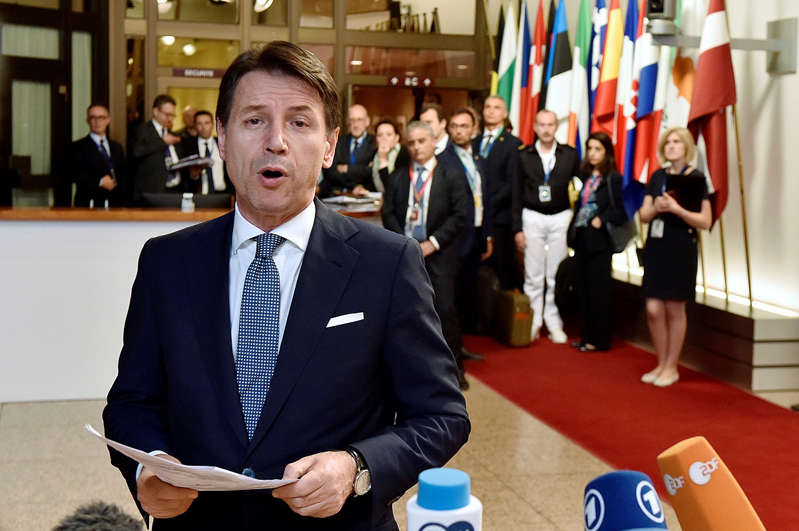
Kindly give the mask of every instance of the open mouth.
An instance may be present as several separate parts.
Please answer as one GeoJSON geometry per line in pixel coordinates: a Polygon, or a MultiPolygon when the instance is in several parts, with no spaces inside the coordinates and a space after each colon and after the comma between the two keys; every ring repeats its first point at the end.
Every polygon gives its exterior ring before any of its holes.
{"type": "Polygon", "coordinates": [[[270,179],[274,179],[286,176],[284,170],[270,168],[266,168],[261,170],[260,174],[265,178],[270,179]]]}

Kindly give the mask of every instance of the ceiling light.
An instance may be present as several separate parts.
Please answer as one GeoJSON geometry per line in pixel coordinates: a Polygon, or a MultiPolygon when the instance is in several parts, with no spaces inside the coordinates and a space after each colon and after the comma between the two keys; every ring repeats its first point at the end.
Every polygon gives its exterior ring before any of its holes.
{"type": "Polygon", "coordinates": [[[273,4],[273,0],[255,0],[254,7],[253,6],[254,11],[259,13],[267,10],[273,4]]]}
{"type": "Polygon", "coordinates": [[[175,37],[170,35],[165,35],[160,38],[160,39],[163,44],[167,46],[172,46],[175,42],[175,37]]]}
{"type": "Polygon", "coordinates": [[[464,64],[458,64],[457,67],[457,69],[461,70],[465,70],[468,69],[468,65],[464,64]]]}
{"type": "Polygon", "coordinates": [[[353,66],[360,66],[364,63],[360,60],[353,60],[349,63],[353,66]]]}
{"type": "Polygon", "coordinates": [[[133,57],[128,57],[127,62],[128,65],[132,65],[134,61],[133,57]]]}
{"type": "Polygon", "coordinates": [[[196,51],[196,47],[193,43],[189,43],[185,45],[182,48],[183,53],[187,56],[191,56],[195,54],[197,50],[196,51]]]}

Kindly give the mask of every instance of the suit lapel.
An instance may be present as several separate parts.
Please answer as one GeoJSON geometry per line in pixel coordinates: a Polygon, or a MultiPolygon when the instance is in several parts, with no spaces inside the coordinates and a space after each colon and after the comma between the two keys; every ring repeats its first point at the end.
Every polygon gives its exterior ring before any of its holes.
{"type": "Polygon", "coordinates": [[[316,353],[319,340],[347,285],[359,255],[345,240],[358,229],[347,219],[331,211],[320,202],[316,200],[316,216],[308,245],[302,263],[286,325],[275,371],[265,405],[248,451],[251,453],[273,424],[309,362],[316,353]]]}
{"type": "Polygon", "coordinates": [[[209,374],[217,375],[212,380],[216,396],[213,400],[218,403],[221,410],[243,446],[247,446],[247,434],[243,419],[236,377],[230,331],[231,327],[229,297],[229,267],[234,213],[232,212],[206,226],[208,234],[203,237],[202,242],[194,242],[191,246],[195,254],[186,257],[185,270],[196,273],[195,281],[204,288],[190,290],[188,296],[192,310],[199,344],[210,346],[206,351],[196,353],[207,365],[209,374]]]}

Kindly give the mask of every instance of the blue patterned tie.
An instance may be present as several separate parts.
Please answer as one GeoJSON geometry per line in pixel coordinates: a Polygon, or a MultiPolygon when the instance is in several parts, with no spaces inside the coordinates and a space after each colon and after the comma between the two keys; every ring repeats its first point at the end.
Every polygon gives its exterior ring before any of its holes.
{"type": "Polygon", "coordinates": [[[256,255],[247,271],[242,297],[237,346],[236,369],[239,392],[248,436],[252,438],[268,393],[272,376],[277,362],[279,347],[280,292],[279,273],[272,257],[274,250],[286,239],[275,234],[270,233],[258,235],[256,255]]]}
{"type": "MultiPolygon", "coordinates": [[[[423,193],[419,199],[418,208],[419,206],[419,218],[416,222],[417,224],[413,227],[412,234],[413,238],[420,242],[424,241],[426,238],[426,231],[424,215],[424,197],[423,193]]],[[[415,187],[416,195],[420,193],[424,186],[424,174],[426,170],[423,166],[417,167],[417,178],[415,182],[415,187]]]]}

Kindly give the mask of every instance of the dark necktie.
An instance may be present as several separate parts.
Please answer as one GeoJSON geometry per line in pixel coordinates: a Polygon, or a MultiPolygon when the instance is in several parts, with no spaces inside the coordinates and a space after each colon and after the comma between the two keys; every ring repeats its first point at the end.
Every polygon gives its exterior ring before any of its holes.
{"type": "Polygon", "coordinates": [[[360,146],[360,142],[356,139],[357,140],[354,140],[352,148],[350,154],[350,165],[355,164],[355,162],[356,154],[360,146]]]}
{"type": "Polygon", "coordinates": [[[426,170],[423,166],[417,167],[417,177],[414,184],[416,194],[414,195],[419,196],[418,203],[419,217],[412,231],[412,237],[420,242],[424,241],[426,238],[426,231],[424,215],[424,195],[422,192],[425,183],[424,174],[426,170]]]}
{"type": "Polygon", "coordinates": [[[275,234],[270,233],[258,235],[256,255],[247,271],[242,296],[237,346],[236,369],[238,386],[244,419],[249,438],[252,438],[266,400],[277,361],[279,348],[280,289],[279,273],[273,259],[274,250],[283,242],[284,238],[275,234]]]}
{"type": "MultiPolygon", "coordinates": [[[[214,193],[213,166],[210,166],[205,169],[205,171],[208,184],[208,194],[214,193]]],[[[209,142],[205,140],[204,145],[204,152],[202,155],[203,158],[210,157],[212,153],[210,149],[209,142]]]]}

